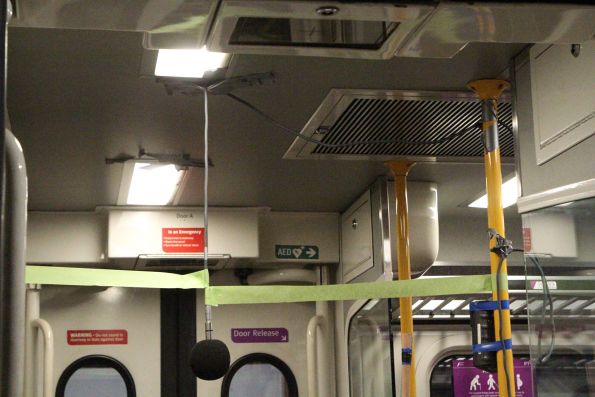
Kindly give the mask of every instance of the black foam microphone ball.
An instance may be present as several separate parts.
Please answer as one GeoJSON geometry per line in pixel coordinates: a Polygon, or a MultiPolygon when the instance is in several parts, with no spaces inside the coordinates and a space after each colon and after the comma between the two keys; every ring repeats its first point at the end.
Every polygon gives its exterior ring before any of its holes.
{"type": "Polygon", "coordinates": [[[190,357],[190,365],[194,374],[199,378],[205,380],[215,380],[224,376],[228,371],[230,364],[230,353],[225,343],[219,340],[212,339],[199,341],[192,349],[190,357]]]}

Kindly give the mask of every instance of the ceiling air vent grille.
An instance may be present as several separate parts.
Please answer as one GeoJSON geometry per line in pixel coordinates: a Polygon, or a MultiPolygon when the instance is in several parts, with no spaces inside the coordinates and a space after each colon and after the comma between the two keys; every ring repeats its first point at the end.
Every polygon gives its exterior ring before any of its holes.
{"type": "MultiPolygon", "coordinates": [[[[447,137],[481,121],[481,104],[472,94],[453,92],[422,92],[402,91],[336,90],[331,91],[302,131],[302,134],[328,144],[341,144],[352,142],[380,140],[421,141],[432,141],[447,137]]],[[[483,144],[480,130],[474,130],[446,142],[434,145],[426,145],[403,143],[380,143],[341,147],[331,147],[296,139],[286,154],[284,158],[323,159],[369,159],[384,160],[400,158],[433,161],[483,161],[483,144]]],[[[499,133],[502,157],[511,159],[514,155],[514,138],[511,132],[505,128],[500,128],[499,133]]],[[[512,121],[512,110],[507,100],[499,104],[499,120],[510,127],[512,121]]]]}

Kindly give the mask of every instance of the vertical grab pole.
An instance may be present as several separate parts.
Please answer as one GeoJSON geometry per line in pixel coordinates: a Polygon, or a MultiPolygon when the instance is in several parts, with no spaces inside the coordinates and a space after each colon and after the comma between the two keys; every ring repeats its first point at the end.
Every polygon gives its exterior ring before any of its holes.
{"type": "Polygon", "coordinates": [[[7,25],[9,17],[9,2],[4,2],[0,7],[0,28],[2,31],[0,62],[0,397],[9,397],[15,390],[13,385],[9,384],[10,380],[11,358],[11,337],[9,327],[6,322],[10,320],[10,302],[5,298],[8,293],[6,283],[10,284],[8,272],[5,269],[6,264],[5,253],[6,246],[5,209],[7,202],[5,195],[6,187],[6,183],[5,126],[7,125],[6,86],[6,74],[7,70],[6,66],[7,48],[7,25]]]}
{"type": "Polygon", "coordinates": [[[0,313],[0,333],[2,345],[0,360],[1,373],[0,392],[0,397],[19,397],[23,395],[24,384],[25,340],[25,259],[27,216],[27,178],[25,161],[21,145],[11,132],[6,128],[5,133],[6,165],[6,199],[7,207],[4,221],[5,225],[4,267],[1,269],[0,302],[2,306],[0,313]]]}
{"type": "MultiPolygon", "coordinates": [[[[398,269],[398,276],[399,280],[411,280],[410,256],[409,239],[409,227],[407,197],[407,176],[414,163],[407,161],[390,161],[385,164],[393,173],[395,181],[396,211],[397,245],[398,261],[397,265],[398,269]]],[[[415,371],[414,360],[412,304],[412,297],[400,298],[400,316],[402,359],[401,388],[403,397],[416,397],[416,392],[415,371]]]]}
{"type": "MultiPolygon", "coordinates": [[[[504,216],[502,205],[502,180],[500,151],[498,139],[497,110],[497,101],[504,90],[509,87],[509,82],[502,80],[477,80],[469,83],[468,88],[474,91],[480,99],[482,104],[482,126],[485,150],[484,155],[486,186],[488,201],[488,227],[495,230],[500,236],[505,236],[504,216]]],[[[515,386],[513,358],[512,349],[497,351],[498,385],[500,397],[515,397],[515,386]],[[506,373],[504,365],[504,353],[506,357],[506,368],[509,375],[510,389],[510,396],[508,391],[506,373]]],[[[510,339],[512,335],[509,309],[502,309],[502,320],[500,316],[498,310],[494,311],[496,340],[500,340],[500,327],[502,327],[502,335],[504,339],[510,339]]],[[[501,284],[500,299],[509,300],[506,262],[504,258],[501,267],[502,280],[501,284]]],[[[501,260],[497,253],[490,252],[491,272],[495,278],[501,260]]],[[[498,292],[494,284],[491,297],[494,301],[498,300],[498,292]]],[[[496,245],[495,239],[490,239],[490,250],[496,245]]]]}

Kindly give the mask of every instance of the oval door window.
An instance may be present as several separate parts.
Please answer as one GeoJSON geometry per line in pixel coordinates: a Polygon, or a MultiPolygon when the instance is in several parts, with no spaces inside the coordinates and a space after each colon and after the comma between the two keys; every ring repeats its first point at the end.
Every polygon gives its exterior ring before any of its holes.
{"type": "Polygon", "coordinates": [[[122,363],[111,357],[98,355],[93,355],[80,358],[67,367],[59,379],[56,392],[56,397],[136,397],[135,387],[134,382],[130,373],[122,363]]]}
{"type": "Polygon", "coordinates": [[[233,364],[223,380],[221,397],[298,397],[298,391],[296,379],[289,367],[283,361],[276,357],[265,353],[254,353],[245,356],[239,359],[233,364]]]}

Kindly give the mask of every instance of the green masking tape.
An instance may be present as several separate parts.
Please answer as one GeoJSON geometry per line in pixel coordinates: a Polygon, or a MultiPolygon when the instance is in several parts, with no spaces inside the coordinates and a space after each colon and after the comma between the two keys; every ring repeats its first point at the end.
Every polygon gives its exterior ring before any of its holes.
{"type": "Polygon", "coordinates": [[[488,292],[492,290],[492,275],[476,275],[475,276],[447,277],[398,281],[316,286],[215,286],[206,288],[206,303],[213,306],[229,304],[251,304],[274,303],[350,300],[437,296],[488,292]]]}
{"type": "Polygon", "coordinates": [[[121,287],[175,289],[201,289],[207,287],[209,283],[208,272],[204,270],[184,275],[161,272],[135,271],[100,269],[74,268],[46,266],[26,266],[26,282],[30,284],[85,286],[121,287]]]}
{"type": "Polygon", "coordinates": [[[146,288],[167,289],[206,289],[206,303],[210,305],[278,303],[349,300],[439,296],[488,292],[492,290],[493,276],[489,274],[472,276],[431,278],[411,280],[316,286],[209,286],[208,272],[203,270],[185,275],[179,275],[161,272],[135,271],[57,267],[49,266],[26,266],[26,282],[31,284],[146,288]]]}

